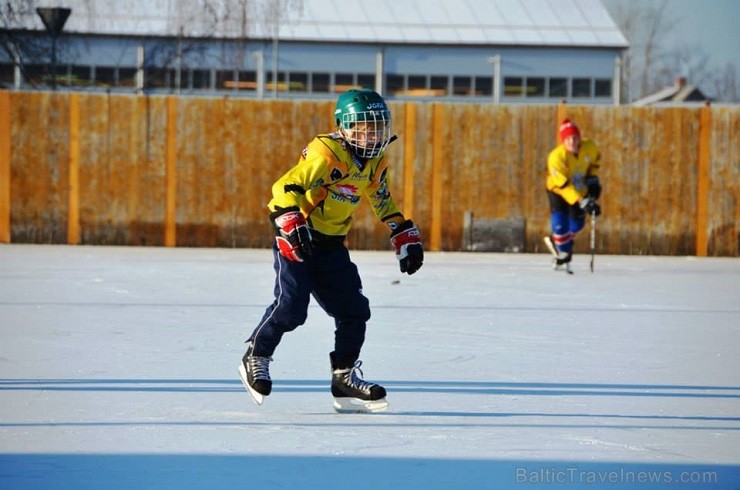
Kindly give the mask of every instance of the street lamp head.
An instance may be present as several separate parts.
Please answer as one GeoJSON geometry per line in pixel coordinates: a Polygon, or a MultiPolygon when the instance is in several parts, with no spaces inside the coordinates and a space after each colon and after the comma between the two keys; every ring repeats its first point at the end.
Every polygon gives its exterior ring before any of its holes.
{"type": "Polygon", "coordinates": [[[53,8],[44,8],[38,7],[36,11],[43,23],[49,34],[52,38],[57,38],[62,31],[66,22],[72,11],[70,8],[63,8],[59,7],[53,8]]]}

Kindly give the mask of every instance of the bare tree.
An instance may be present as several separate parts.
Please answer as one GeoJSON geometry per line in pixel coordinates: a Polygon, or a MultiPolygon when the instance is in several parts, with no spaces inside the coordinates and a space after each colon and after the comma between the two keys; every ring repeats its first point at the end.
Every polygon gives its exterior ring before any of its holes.
{"type": "Polygon", "coordinates": [[[37,14],[35,10],[38,2],[34,0],[17,0],[13,1],[7,0],[0,3],[0,51],[4,52],[15,67],[19,69],[25,76],[25,68],[27,64],[40,62],[47,50],[44,40],[30,35],[29,31],[37,14]]]}
{"type": "Polygon", "coordinates": [[[678,76],[694,83],[700,80],[706,80],[710,78],[709,56],[698,46],[690,47],[686,45],[675,47],[675,48],[667,53],[665,59],[657,68],[653,76],[655,82],[661,86],[665,86],[672,85],[678,76]]]}
{"type": "Polygon", "coordinates": [[[737,102],[740,89],[736,72],[737,68],[732,62],[718,69],[712,66],[710,56],[704,52],[700,46],[683,43],[669,43],[667,38],[679,20],[667,14],[667,0],[663,0],[654,7],[639,0],[614,0],[606,4],[618,25],[630,43],[629,49],[624,53],[622,63],[622,102],[630,102],[646,96],[665,86],[673,84],[678,77],[684,78],[694,85],[701,85],[707,96],[717,101],[737,102]]]}
{"type": "Polygon", "coordinates": [[[615,20],[631,45],[623,57],[622,85],[625,101],[632,101],[645,96],[662,86],[662,80],[654,74],[663,72],[664,65],[669,54],[665,47],[665,39],[669,34],[676,20],[666,14],[667,0],[663,0],[656,8],[631,0],[616,3],[613,13],[615,20]]]}
{"type": "Polygon", "coordinates": [[[205,41],[221,40],[222,52],[219,60],[221,65],[230,66],[237,74],[243,69],[249,53],[249,44],[259,40],[272,39],[275,59],[273,65],[273,78],[276,78],[277,62],[277,44],[280,25],[289,15],[302,12],[303,0],[192,0],[180,2],[176,13],[170,17],[170,28],[178,32],[177,43],[166,41],[151,43],[147,51],[148,65],[154,63],[161,68],[174,68],[179,73],[183,58],[206,54],[205,41]]]}
{"type": "Polygon", "coordinates": [[[722,68],[715,71],[712,78],[713,83],[712,86],[716,100],[724,102],[735,103],[740,102],[740,81],[737,76],[737,69],[733,63],[728,63],[722,68]]]}

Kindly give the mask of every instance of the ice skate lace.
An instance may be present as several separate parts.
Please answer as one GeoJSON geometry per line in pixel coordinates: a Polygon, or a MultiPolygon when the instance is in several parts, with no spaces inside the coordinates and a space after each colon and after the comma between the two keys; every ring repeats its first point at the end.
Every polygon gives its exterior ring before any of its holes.
{"type": "Polygon", "coordinates": [[[374,385],[374,383],[368,382],[363,379],[364,374],[361,369],[362,361],[357,360],[354,365],[346,376],[346,382],[350,387],[358,389],[364,392],[369,394],[370,390],[374,385]],[[357,374],[359,371],[359,377],[357,374]]]}
{"type": "Polygon", "coordinates": [[[273,359],[270,357],[264,357],[250,356],[247,358],[248,366],[249,370],[254,380],[264,380],[268,381],[271,380],[269,373],[269,363],[273,359]]]}

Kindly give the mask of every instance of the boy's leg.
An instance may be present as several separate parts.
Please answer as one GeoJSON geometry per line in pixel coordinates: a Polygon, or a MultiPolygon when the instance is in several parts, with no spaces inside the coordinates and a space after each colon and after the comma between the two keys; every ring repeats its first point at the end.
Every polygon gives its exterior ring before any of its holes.
{"type": "Polygon", "coordinates": [[[316,275],[314,297],[326,312],[335,319],[335,350],[329,354],[332,373],[331,391],[334,398],[333,407],[339,413],[374,412],[387,409],[386,392],[385,388],[375,383],[365,381],[361,376],[359,356],[365,338],[366,324],[370,317],[369,301],[362,293],[362,285],[357,268],[351,261],[347,250],[343,248],[329,252],[327,261],[321,263],[320,270],[316,275]]]}
{"type": "Polygon", "coordinates": [[[313,295],[318,303],[335,321],[335,356],[340,363],[352,365],[358,358],[365,339],[366,323],[370,317],[369,301],[362,293],[362,283],[356,265],[351,262],[348,251],[345,247],[323,252],[318,255],[318,260],[315,264],[314,287],[313,295]]]}
{"type": "Polygon", "coordinates": [[[274,301],[266,310],[262,319],[247,341],[253,344],[253,355],[264,357],[272,356],[284,333],[292,330],[305,323],[313,282],[307,263],[290,261],[278,253],[277,249],[273,246],[274,268],[276,275],[274,290],[274,301]]]}
{"type": "Polygon", "coordinates": [[[261,321],[248,340],[249,345],[239,367],[239,375],[244,385],[257,404],[262,404],[264,397],[271,393],[272,383],[269,372],[269,364],[272,360],[272,355],[285,332],[290,331],[305,322],[312,284],[311,278],[305,263],[299,263],[287,260],[273,247],[275,276],[275,300],[267,309],[261,321]]]}

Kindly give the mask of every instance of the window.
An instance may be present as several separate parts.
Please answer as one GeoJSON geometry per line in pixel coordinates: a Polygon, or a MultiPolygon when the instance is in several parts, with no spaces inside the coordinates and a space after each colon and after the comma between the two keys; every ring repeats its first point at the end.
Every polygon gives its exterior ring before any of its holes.
{"type": "Polygon", "coordinates": [[[523,79],[520,77],[504,77],[504,95],[514,97],[520,97],[524,95],[523,84],[523,79]]]}
{"type": "MultiPolygon", "coordinates": [[[[210,74],[209,70],[198,69],[194,69],[189,71],[188,80],[186,86],[193,89],[210,89],[210,74]]],[[[239,80],[242,81],[241,75],[241,71],[239,75],[239,80]]]]}
{"type": "Polygon", "coordinates": [[[574,78],[572,82],[572,97],[591,97],[591,80],[587,78],[574,78]]]}
{"type": "Polygon", "coordinates": [[[395,95],[404,90],[404,81],[403,76],[399,75],[386,75],[386,92],[390,95],[395,95]]]}
{"type": "Polygon", "coordinates": [[[10,86],[14,83],[15,79],[14,70],[14,65],[10,64],[0,64],[0,84],[7,85],[5,86],[10,86]]]}
{"type": "Polygon", "coordinates": [[[279,91],[287,91],[286,72],[277,72],[277,79],[275,80],[273,79],[275,74],[271,71],[268,71],[266,78],[266,83],[265,90],[272,92],[276,90],[279,91]]]}
{"type": "Polygon", "coordinates": [[[612,85],[610,79],[596,79],[594,82],[594,97],[610,97],[612,94],[612,85]]]}
{"type": "MultiPolygon", "coordinates": [[[[256,72],[252,71],[237,71],[235,72],[224,72],[224,76],[228,77],[227,73],[232,73],[231,78],[225,78],[218,86],[226,89],[245,90],[257,90],[256,76],[256,72]]],[[[193,70],[192,88],[206,89],[210,88],[210,71],[206,70],[193,70]]]]}
{"type": "Polygon", "coordinates": [[[436,96],[444,96],[448,95],[448,91],[449,79],[447,76],[430,76],[430,85],[431,95],[436,96]]]}
{"type": "Polygon", "coordinates": [[[46,65],[36,65],[30,64],[24,66],[24,72],[25,78],[27,82],[34,85],[38,85],[43,84],[51,80],[47,73],[46,65]]]}
{"type": "Polygon", "coordinates": [[[550,78],[548,81],[548,93],[550,97],[567,97],[567,88],[568,82],[566,78],[550,78]]]}
{"type": "Polygon", "coordinates": [[[118,81],[118,86],[123,87],[132,87],[132,88],[136,86],[136,74],[137,70],[134,68],[119,68],[118,81]]]}
{"type": "Polygon", "coordinates": [[[353,74],[343,73],[335,73],[334,92],[342,92],[356,87],[353,74]]]}
{"type": "Polygon", "coordinates": [[[308,73],[289,73],[290,78],[288,86],[288,90],[291,92],[306,92],[308,88],[308,73]]]}
{"type": "Polygon", "coordinates": [[[216,89],[228,89],[233,90],[235,87],[235,72],[232,70],[218,70],[216,73],[216,89]]]}
{"type": "Polygon", "coordinates": [[[475,83],[475,94],[481,96],[491,96],[493,92],[493,81],[492,77],[475,77],[474,81],[475,83]]]}
{"type": "Polygon", "coordinates": [[[525,95],[528,97],[544,97],[545,93],[545,78],[527,78],[526,81],[525,95]]]}
{"type": "Polygon", "coordinates": [[[375,89],[375,74],[357,74],[357,85],[362,88],[375,89]]]}
{"type": "MultiPolygon", "coordinates": [[[[110,67],[96,66],[94,74],[95,82],[97,86],[115,87],[117,85],[116,80],[115,67],[110,67]]],[[[72,75],[73,83],[79,84],[90,77],[89,70],[82,67],[73,67],[72,75]]]]}
{"type": "Polygon", "coordinates": [[[313,73],[311,76],[311,91],[319,93],[328,93],[330,86],[330,75],[327,73],[313,73]]]}
{"type": "Polygon", "coordinates": [[[453,95],[460,96],[468,96],[473,94],[472,83],[472,77],[460,76],[453,76],[453,95]]]}
{"type": "Polygon", "coordinates": [[[405,95],[414,96],[424,96],[428,95],[427,90],[427,77],[423,75],[409,75],[407,83],[408,84],[408,88],[405,95]]]}

